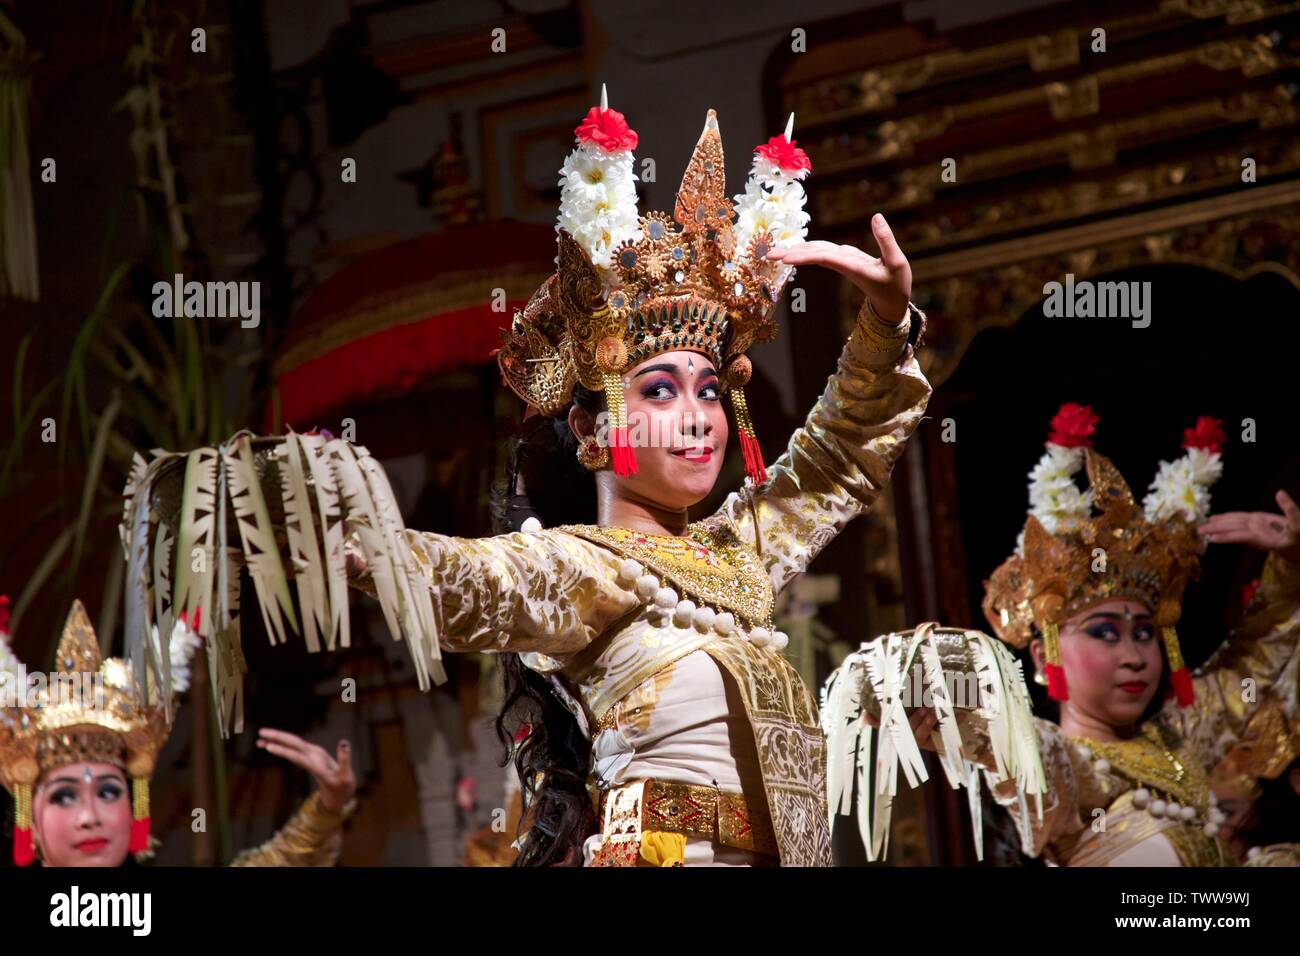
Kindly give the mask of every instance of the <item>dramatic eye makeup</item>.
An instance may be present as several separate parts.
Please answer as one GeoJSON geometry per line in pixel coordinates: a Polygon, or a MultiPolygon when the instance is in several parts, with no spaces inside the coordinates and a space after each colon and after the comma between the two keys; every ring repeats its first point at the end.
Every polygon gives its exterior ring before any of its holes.
{"type": "Polygon", "coordinates": [[[117,780],[102,780],[98,789],[97,794],[100,799],[107,801],[115,801],[124,795],[125,789],[117,780]]]}
{"type": "Polygon", "coordinates": [[[700,395],[712,401],[721,401],[721,394],[719,380],[716,371],[711,368],[706,371],[701,373],[702,384],[700,386],[700,395]]]}
{"type": "MultiPolygon", "coordinates": [[[[1117,642],[1120,636],[1119,621],[1121,616],[1110,612],[1101,612],[1085,619],[1083,630],[1092,637],[1110,642],[1117,642]]],[[[1139,642],[1148,641],[1154,637],[1154,629],[1149,621],[1143,616],[1136,619],[1143,622],[1136,625],[1133,632],[1134,639],[1139,642]]]]}
{"type": "MultiPolygon", "coordinates": [[[[97,780],[94,792],[98,799],[108,802],[116,801],[126,794],[125,781],[116,776],[104,775],[97,780]]],[[[62,777],[55,780],[56,785],[49,795],[49,803],[64,806],[74,804],[78,797],[78,787],[80,782],[66,777],[62,777]]]]}
{"type": "MultiPolygon", "coordinates": [[[[666,401],[675,398],[678,393],[678,385],[676,379],[662,376],[642,384],[641,395],[649,399],[666,401]]],[[[709,368],[699,371],[698,378],[704,383],[699,386],[699,397],[708,401],[721,401],[721,395],[716,370],[709,368]]],[[[635,378],[654,372],[669,372],[675,377],[678,373],[678,367],[670,363],[660,363],[648,366],[636,373],[635,378]]]]}
{"type": "Polygon", "coordinates": [[[1119,631],[1113,622],[1103,621],[1087,626],[1084,631],[1092,637],[1108,641],[1117,641],[1119,636],[1119,631]]]}

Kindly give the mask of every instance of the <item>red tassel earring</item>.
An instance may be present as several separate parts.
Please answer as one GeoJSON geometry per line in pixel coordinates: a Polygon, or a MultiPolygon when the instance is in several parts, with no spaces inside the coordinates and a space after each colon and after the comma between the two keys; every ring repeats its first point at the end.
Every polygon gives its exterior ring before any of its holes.
{"type": "Polygon", "coordinates": [[[620,377],[614,373],[604,373],[606,400],[609,416],[609,447],[612,467],[615,473],[621,477],[634,475],[639,471],[634,450],[629,439],[625,398],[620,377]]]}
{"type": "Polygon", "coordinates": [[[32,826],[32,793],[29,784],[19,783],[13,786],[13,796],[15,807],[15,824],[13,858],[16,865],[22,867],[30,865],[35,859],[32,826]]]}
{"type": "Polygon", "coordinates": [[[768,476],[763,461],[762,453],[748,408],[743,388],[752,376],[752,364],[746,356],[738,355],[731,360],[727,367],[727,379],[730,385],[729,392],[735,416],[738,437],[746,472],[757,485],[765,482],[768,476]]]}
{"type": "Polygon", "coordinates": [[[1042,627],[1046,656],[1045,673],[1049,698],[1056,701],[1065,701],[1069,699],[1068,690],[1060,657],[1058,624],[1048,621],[1042,627]]]}
{"type": "Polygon", "coordinates": [[[620,374],[627,363],[627,347],[618,336],[607,336],[598,343],[595,353],[596,364],[602,375],[602,384],[605,392],[609,426],[609,446],[612,469],[621,477],[635,475],[638,471],[635,452],[629,439],[626,405],[620,374]]]}
{"type": "Polygon", "coordinates": [[[1187,708],[1194,702],[1195,696],[1191,675],[1182,656],[1179,641],[1174,626],[1164,626],[1161,631],[1169,664],[1171,685],[1180,708],[1187,708]]]}
{"type": "Polygon", "coordinates": [[[149,802],[149,782],[147,778],[137,777],[132,779],[132,804],[133,816],[130,835],[129,850],[133,855],[148,850],[151,826],[149,802]]]}

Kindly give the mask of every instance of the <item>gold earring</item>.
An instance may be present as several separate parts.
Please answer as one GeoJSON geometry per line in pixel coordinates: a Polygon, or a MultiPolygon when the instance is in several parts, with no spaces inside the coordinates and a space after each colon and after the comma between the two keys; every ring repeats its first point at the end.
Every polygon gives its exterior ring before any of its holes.
{"type": "Polygon", "coordinates": [[[608,447],[600,445],[594,436],[588,436],[581,439],[577,450],[577,457],[580,463],[589,471],[596,471],[608,467],[610,463],[610,453],[608,447]]]}
{"type": "Polygon", "coordinates": [[[1047,686],[1048,681],[1042,671],[1036,669],[1033,679],[1036,684],[1040,686],[1047,686]]]}

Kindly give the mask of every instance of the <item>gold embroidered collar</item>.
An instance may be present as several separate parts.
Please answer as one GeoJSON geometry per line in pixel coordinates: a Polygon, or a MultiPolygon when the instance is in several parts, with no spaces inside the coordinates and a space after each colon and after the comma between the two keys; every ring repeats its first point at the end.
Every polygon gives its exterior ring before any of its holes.
{"type": "Polygon", "coordinates": [[[1173,797],[1186,806],[1192,806],[1208,813],[1208,790],[1204,773],[1195,760],[1179,753],[1173,740],[1165,740],[1151,721],[1142,727],[1142,735],[1131,740],[1115,742],[1106,742],[1076,737],[1070,738],[1075,744],[1089,748],[1096,757],[1106,757],[1113,769],[1138,784],[1173,797]]]}
{"type": "Polygon", "coordinates": [[[675,586],[681,597],[690,597],[698,603],[730,611],[750,625],[771,626],[774,592],[769,578],[757,556],[739,537],[729,524],[697,522],[690,525],[685,536],[654,534],[622,528],[591,525],[566,525],[557,529],[608,547],[623,556],[637,560],[675,586]]]}

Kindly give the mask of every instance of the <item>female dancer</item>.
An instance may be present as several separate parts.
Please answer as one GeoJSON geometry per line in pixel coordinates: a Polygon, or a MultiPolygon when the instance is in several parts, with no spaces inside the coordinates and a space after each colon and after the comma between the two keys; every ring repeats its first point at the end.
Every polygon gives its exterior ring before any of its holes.
{"type": "MultiPolygon", "coordinates": [[[[38,859],[49,867],[117,867],[133,857],[140,861],[151,855],[148,789],[156,758],[170,731],[165,702],[139,702],[129,667],[120,659],[101,660],[98,641],[80,601],[75,601],[67,620],[57,653],[57,670],[46,687],[33,688],[34,700],[5,700],[0,713],[0,780],[13,796],[15,808],[14,860],[21,867],[38,859]]],[[[346,741],[340,744],[337,761],[321,748],[286,732],[263,728],[258,745],[310,772],[319,786],[284,827],[262,846],[239,853],[232,866],[332,866],[338,860],[343,822],[351,812],[355,782],[346,741]]],[[[185,649],[198,641],[176,634],[171,640],[171,688],[176,693],[188,688],[188,660],[185,649]]],[[[28,694],[26,673],[15,662],[0,632],[0,670],[15,675],[3,683],[6,695],[28,694]]]]}
{"type": "MultiPolygon", "coordinates": [[[[498,358],[505,380],[539,418],[517,450],[500,512],[512,532],[474,540],[408,530],[403,539],[432,598],[432,623],[442,649],[504,651],[510,680],[500,728],[514,750],[525,799],[521,865],[829,865],[823,746],[814,698],[781,654],[786,636],[772,630],[773,597],[854,517],[873,504],[924,409],[931,391],[912,353],[925,317],[909,303],[911,270],[882,215],[871,220],[882,258],[826,242],[804,242],[803,179],[809,162],[787,132],[759,148],[733,223],[716,116],[711,110],[677,197],[675,221],[660,213],[636,216],[631,154],[637,136],[602,102],[577,129],[578,145],[563,167],[558,269],[514,321],[498,358]],[[807,263],[835,269],[866,294],[862,311],[822,396],[773,467],[764,468],[741,389],[751,373],[746,348],[775,336],[774,305],[793,268],[807,263]],[[722,395],[729,394],[750,481],[703,521],[690,521],[687,512],[713,490],[730,433],[722,395]]],[[[376,593],[386,586],[373,560],[383,549],[364,540],[375,531],[359,518],[349,522],[348,562],[353,584],[376,593]]]]}
{"type": "MultiPolygon", "coordinates": [[[[983,766],[996,798],[1018,820],[1025,852],[1067,866],[1216,866],[1237,862],[1219,834],[1225,818],[1207,784],[1207,774],[1243,736],[1264,703],[1286,728],[1297,722],[1297,666],[1300,637],[1300,509],[1284,491],[1276,495],[1282,514],[1236,512],[1209,516],[1209,487],[1221,472],[1222,429],[1216,420],[1203,418],[1184,434],[1185,457],[1162,465],[1146,499],[1139,506],[1115,466],[1089,446],[1097,419],[1086,406],[1066,405],[1056,415],[1046,453],[1030,475],[1031,512],[1016,551],[987,581],[984,611],[998,637],[1013,648],[1029,648],[1036,675],[1060,709],[1056,721],[1035,718],[1031,732],[1043,763],[1030,788],[990,757],[999,744],[975,709],[957,709],[950,718],[960,735],[944,739],[933,712],[912,714],[918,743],[941,752],[954,751],[983,766]],[[1193,677],[1183,662],[1175,629],[1186,584],[1197,575],[1202,544],[1242,543],[1272,552],[1244,623],[1193,677]],[[1091,488],[1080,491],[1073,476],[1085,465],[1091,488]]],[[[941,665],[947,675],[974,671],[979,641],[948,641],[941,665]]],[[[878,722],[879,705],[866,707],[868,720],[878,722]]]]}

